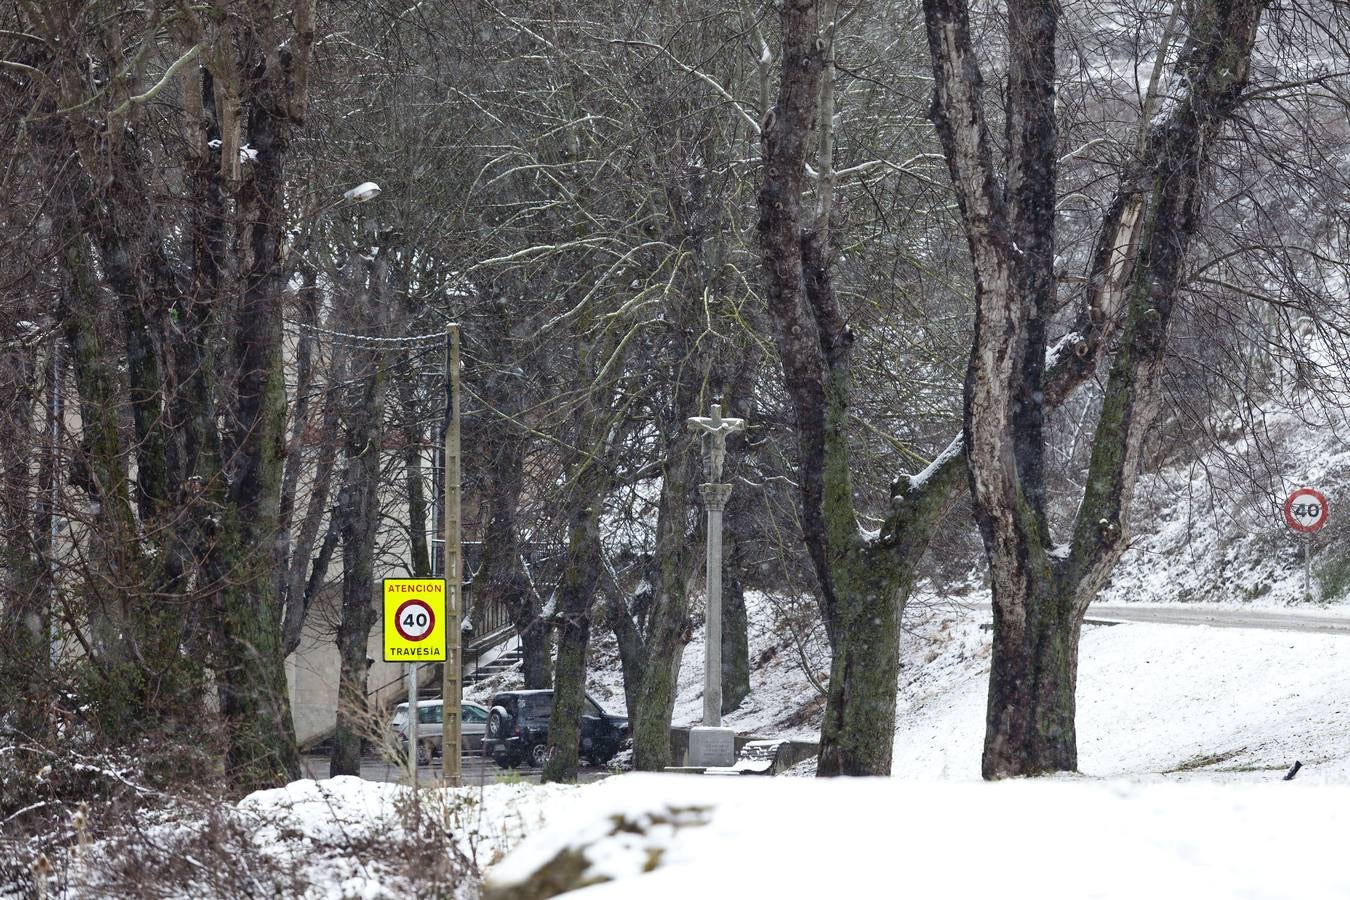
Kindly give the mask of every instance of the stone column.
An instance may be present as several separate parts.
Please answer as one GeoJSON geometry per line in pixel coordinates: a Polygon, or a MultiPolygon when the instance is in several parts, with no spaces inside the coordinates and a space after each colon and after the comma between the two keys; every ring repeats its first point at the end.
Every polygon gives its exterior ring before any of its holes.
{"type": "Polygon", "coordinates": [[[722,518],[733,487],[729,484],[705,483],[699,487],[707,509],[706,613],[705,642],[704,703],[703,726],[720,727],[722,699],[721,669],[722,597],[722,559],[723,555],[722,518]]]}

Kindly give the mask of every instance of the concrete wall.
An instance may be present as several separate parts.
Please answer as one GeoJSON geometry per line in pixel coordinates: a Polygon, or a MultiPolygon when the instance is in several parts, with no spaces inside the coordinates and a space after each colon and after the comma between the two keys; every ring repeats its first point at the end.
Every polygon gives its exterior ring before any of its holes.
{"type": "MultiPolygon", "coordinates": [[[[340,661],[335,641],[336,625],[340,609],[340,591],[324,591],[311,607],[301,645],[286,659],[286,672],[293,717],[298,741],[304,747],[327,737],[335,728],[340,661]]],[[[370,698],[384,720],[395,704],[406,698],[406,664],[383,662],[382,598],[377,590],[371,600],[376,610],[376,619],[367,645],[367,657],[373,661],[367,674],[367,690],[376,692],[370,698]]],[[[429,684],[439,670],[436,665],[422,665],[421,671],[423,685],[429,684]]]]}
{"type": "MultiPolygon", "coordinates": [[[[819,744],[815,742],[796,740],[789,740],[779,753],[779,760],[783,768],[787,768],[819,754],[819,744]]],[[[670,731],[671,765],[677,766],[688,766],[689,727],[673,726],[670,731]]],[[[734,738],[734,749],[738,756],[746,744],[751,741],[767,739],[761,736],[736,734],[734,738]]]]}

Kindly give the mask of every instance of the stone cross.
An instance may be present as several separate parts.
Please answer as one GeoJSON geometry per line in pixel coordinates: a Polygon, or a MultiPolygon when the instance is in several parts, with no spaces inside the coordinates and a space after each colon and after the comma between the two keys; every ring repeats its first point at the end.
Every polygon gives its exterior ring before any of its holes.
{"type": "Polygon", "coordinates": [[[720,481],[726,450],[726,438],[729,434],[744,430],[746,424],[742,418],[722,418],[720,404],[713,404],[708,417],[691,417],[688,421],[692,430],[703,433],[710,440],[707,457],[709,468],[708,474],[710,483],[716,483],[720,481]]]}
{"type": "MultiPolygon", "coordinates": [[[[727,435],[745,429],[745,421],[738,418],[722,418],[720,404],[713,404],[708,417],[691,417],[688,421],[692,430],[703,433],[708,440],[707,458],[709,482],[699,485],[707,510],[707,614],[705,628],[704,714],[703,723],[704,728],[720,728],[722,695],[721,685],[721,617],[722,535],[722,515],[731,493],[732,485],[720,483],[725,456],[727,435]]],[[[710,763],[717,765],[730,765],[729,761],[710,763]]],[[[691,754],[694,748],[691,734],[691,754]]]]}

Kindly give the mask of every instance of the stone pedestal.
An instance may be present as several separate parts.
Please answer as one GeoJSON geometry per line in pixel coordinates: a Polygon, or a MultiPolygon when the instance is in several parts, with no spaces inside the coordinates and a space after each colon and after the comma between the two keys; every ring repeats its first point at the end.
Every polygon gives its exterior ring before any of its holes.
{"type": "Polygon", "coordinates": [[[716,767],[731,766],[735,761],[735,732],[731,728],[699,726],[690,728],[688,758],[685,765],[693,767],[716,767]]]}

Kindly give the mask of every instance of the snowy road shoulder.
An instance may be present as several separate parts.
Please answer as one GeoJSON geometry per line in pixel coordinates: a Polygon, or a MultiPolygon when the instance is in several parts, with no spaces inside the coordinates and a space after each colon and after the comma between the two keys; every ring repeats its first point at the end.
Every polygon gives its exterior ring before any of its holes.
{"type": "Polygon", "coordinates": [[[1214,627],[1329,634],[1350,637],[1350,618],[1343,608],[1286,610],[1274,609],[1255,609],[1214,604],[1106,604],[1094,603],[1089,609],[1087,618],[1108,621],[1184,625],[1202,625],[1214,627]]]}

